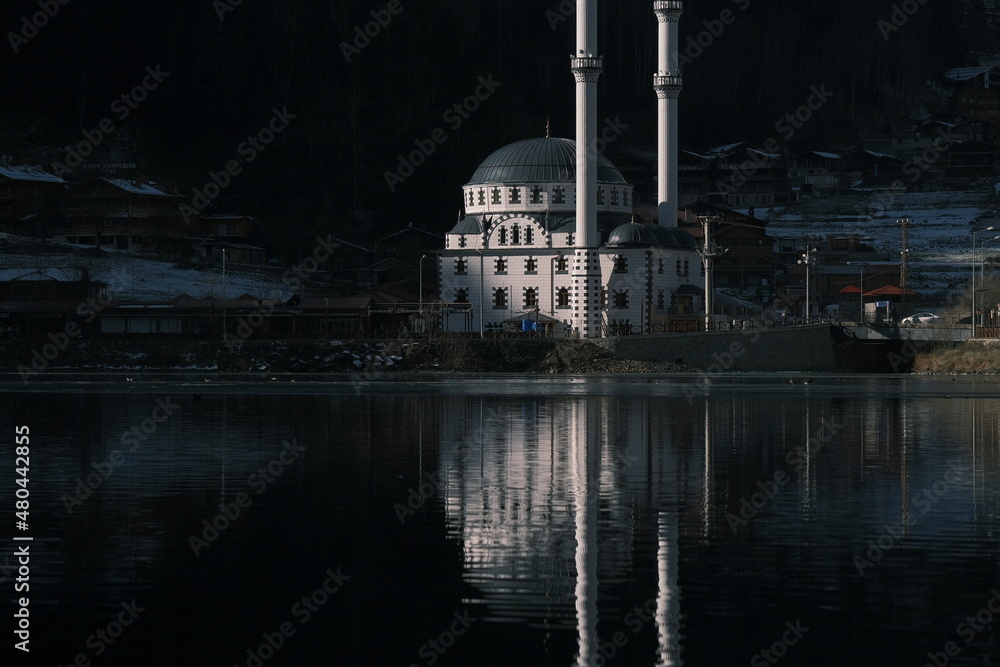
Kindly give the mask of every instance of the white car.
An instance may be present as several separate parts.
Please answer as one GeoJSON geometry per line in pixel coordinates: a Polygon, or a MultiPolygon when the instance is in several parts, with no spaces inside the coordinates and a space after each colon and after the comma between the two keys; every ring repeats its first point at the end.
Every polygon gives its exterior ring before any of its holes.
{"type": "Polygon", "coordinates": [[[907,317],[902,320],[902,324],[908,324],[912,325],[923,324],[929,324],[938,322],[941,318],[935,314],[927,312],[919,312],[907,317]]]}

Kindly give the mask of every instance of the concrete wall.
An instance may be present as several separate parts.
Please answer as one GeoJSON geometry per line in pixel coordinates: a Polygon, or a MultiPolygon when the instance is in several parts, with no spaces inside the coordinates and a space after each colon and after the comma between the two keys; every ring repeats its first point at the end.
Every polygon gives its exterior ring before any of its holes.
{"type": "Polygon", "coordinates": [[[747,371],[835,371],[837,367],[830,324],[763,329],[629,336],[592,340],[621,358],[639,361],[680,361],[685,365],[712,372],[747,371]]]}

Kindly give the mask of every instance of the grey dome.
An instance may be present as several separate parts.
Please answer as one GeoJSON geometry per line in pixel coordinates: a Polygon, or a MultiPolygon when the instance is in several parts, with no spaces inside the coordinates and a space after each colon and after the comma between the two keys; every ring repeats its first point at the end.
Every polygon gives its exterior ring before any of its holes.
{"type": "Polygon", "coordinates": [[[454,228],[448,233],[455,234],[481,234],[483,230],[482,222],[475,216],[467,216],[458,222],[454,228]]]}
{"type": "Polygon", "coordinates": [[[657,245],[669,248],[686,249],[696,249],[696,242],[693,236],[687,231],[683,229],[653,225],[652,229],[657,238],[657,245]]]}
{"type": "MultiPolygon", "coordinates": [[[[546,137],[518,141],[495,151],[479,165],[468,184],[503,183],[576,182],[576,142],[570,139],[546,137]]],[[[597,159],[597,181],[603,183],[626,184],[625,179],[611,161],[599,153],[597,159]]]]}
{"type": "Polygon", "coordinates": [[[650,246],[661,245],[651,225],[635,222],[629,222],[615,228],[610,234],[606,245],[612,247],[627,247],[650,246]]]}

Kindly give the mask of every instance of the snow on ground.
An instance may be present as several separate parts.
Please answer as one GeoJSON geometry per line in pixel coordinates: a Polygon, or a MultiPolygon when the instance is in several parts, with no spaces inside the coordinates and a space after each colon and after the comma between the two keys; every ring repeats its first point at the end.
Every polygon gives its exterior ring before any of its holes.
{"type": "MultiPolygon", "coordinates": [[[[897,221],[907,214],[911,219],[908,242],[911,284],[916,289],[927,292],[945,292],[963,288],[968,283],[972,264],[972,229],[995,225],[1000,231],[1000,218],[987,192],[930,192],[898,194],[887,200],[889,208],[870,218],[860,213],[874,209],[879,200],[873,197],[824,198],[775,210],[771,215],[768,232],[772,237],[794,239],[800,242],[807,236],[824,236],[828,234],[858,234],[871,239],[870,244],[887,254],[889,261],[899,262],[902,247],[901,228],[897,221]]],[[[989,232],[977,234],[977,253],[980,242],[993,238],[989,232]]],[[[994,253],[1000,252],[1000,240],[993,242],[994,253]]],[[[987,241],[987,255],[991,255],[991,243],[987,241]]]]}
{"type": "Polygon", "coordinates": [[[273,297],[277,291],[282,299],[288,299],[292,293],[288,286],[280,281],[280,277],[269,277],[263,273],[227,269],[224,286],[221,268],[194,269],[177,267],[174,262],[151,259],[131,253],[105,250],[99,253],[92,248],[49,242],[43,245],[33,240],[0,233],[0,269],[25,269],[25,273],[38,269],[88,269],[91,279],[107,283],[110,298],[126,301],[163,302],[182,294],[187,294],[195,298],[216,297],[236,298],[246,293],[259,298],[273,297]]]}

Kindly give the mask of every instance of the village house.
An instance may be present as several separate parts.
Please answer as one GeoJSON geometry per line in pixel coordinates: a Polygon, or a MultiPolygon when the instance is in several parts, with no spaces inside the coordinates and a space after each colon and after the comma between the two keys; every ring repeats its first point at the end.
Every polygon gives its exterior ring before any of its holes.
{"type": "Polygon", "coordinates": [[[7,233],[44,239],[51,235],[51,230],[58,225],[61,217],[61,205],[60,196],[67,184],[64,180],[35,167],[27,166],[11,166],[0,161],[0,231],[7,233]]]}

